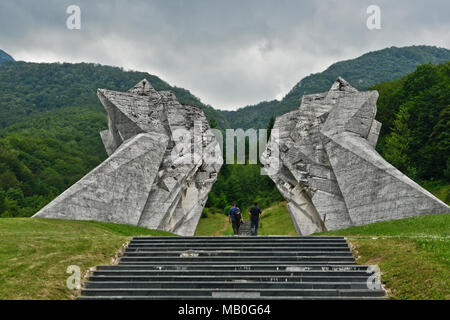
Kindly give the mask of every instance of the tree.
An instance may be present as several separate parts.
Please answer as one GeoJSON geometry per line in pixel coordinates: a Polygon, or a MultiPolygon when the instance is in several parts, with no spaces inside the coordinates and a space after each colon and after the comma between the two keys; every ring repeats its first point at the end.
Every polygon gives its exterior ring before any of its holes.
{"type": "Polygon", "coordinates": [[[23,206],[25,198],[23,193],[21,189],[17,188],[10,188],[6,193],[6,197],[11,200],[15,201],[19,206],[23,206]]]}
{"type": "Polygon", "coordinates": [[[0,189],[0,217],[1,215],[6,209],[6,205],[5,201],[6,197],[6,192],[0,189]]]}
{"type": "Polygon", "coordinates": [[[270,139],[271,131],[273,129],[275,122],[275,118],[273,115],[269,120],[267,128],[268,131],[267,138],[270,139]]]}
{"type": "Polygon", "coordinates": [[[386,138],[385,150],[384,153],[385,159],[400,170],[406,172],[410,167],[410,162],[408,157],[409,145],[412,139],[410,130],[408,127],[408,121],[410,117],[407,105],[402,105],[398,113],[394,122],[394,127],[391,134],[386,138]]]}
{"type": "Polygon", "coordinates": [[[211,129],[216,128],[218,128],[218,126],[217,122],[215,118],[211,118],[209,122],[209,123],[211,129]]]}
{"type": "Polygon", "coordinates": [[[428,64],[418,67],[416,71],[394,82],[386,82],[372,88],[379,91],[380,96],[377,105],[377,118],[383,124],[377,149],[388,161],[418,182],[422,182],[430,180],[440,180],[444,184],[450,181],[447,169],[448,158],[450,153],[450,110],[449,106],[450,98],[450,61],[441,65],[434,65],[428,64]]]}

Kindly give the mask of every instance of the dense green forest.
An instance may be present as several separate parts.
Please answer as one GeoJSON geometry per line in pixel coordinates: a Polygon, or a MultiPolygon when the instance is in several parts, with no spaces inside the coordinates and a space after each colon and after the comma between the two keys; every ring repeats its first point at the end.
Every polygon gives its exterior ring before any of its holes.
{"type": "Polygon", "coordinates": [[[50,63],[5,62],[0,64],[0,128],[6,127],[31,115],[41,112],[69,106],[102,106],[96,94],[98,88],[120,91],[126,91],[143,79],[146,78],[157,91],[166,90],[172,91],[182,104],[195,105],[201,107],[208,118],[215,118],[221,128],[229,127],[221,113],[210,106],[204,105],[200,100],[185,89],[171,86],[156,76],[144,72],[126,71],[120,68],[89,63],[50,63]]]}
{"type": "Polygon", "coordinates": [[[383,157],[410,177],[419,182],[434,180],[438,180],[445,184],[450,184],[450,62],[435,66],[431,64],[421,65],[412,73],[398,80],[391,82],[386,82],[376,85],[371,89],[378,90],[380,95],[377,105],[377,119],[383,124],[377,148],[383,157]]]}
{"type": "Polygon", "coordinates": [[[280,101],[276,100],[263,102],[253,106],[249,106],[233,111],[222,111],[232,128],[264,128],[271,117],[280,115],[299,108],[302,95],[327,91],[338,76],[341,76],[359,90],[366,90],[376,84],[397,79],[415,70],[418,65],[427,63],[440,64],[450,60],[450,50],[429,46],[411,46],[401,48],[393,47],[368,53],[354,59],[338,62],[332,65],[323,72],[309,75],[296,84],[286,96],[280,101]]]}
{"type": "Polygon", "coordinates": [[[21,216],[30,216],[90,171],[107,157],[98,132],[106,128],[105,116],[98,107],[65,107],[54,111],[41,113],[31,117],[27,120],[16,124],[0,131],[0,217],[21,216]]]}

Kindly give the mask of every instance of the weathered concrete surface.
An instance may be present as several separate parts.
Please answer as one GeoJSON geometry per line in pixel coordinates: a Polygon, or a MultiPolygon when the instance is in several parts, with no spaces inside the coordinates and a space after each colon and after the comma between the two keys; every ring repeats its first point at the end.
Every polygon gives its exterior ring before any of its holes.
{"type": "Polygon", "coordinates": [[[158,92],[151,87],[147,80],[143,80],[127,92],[118,92],[102,89],[98,89],[98,95],[108,114],[108,130],[102,131],[100,134],[109,158],[37,213],[34,217],[105,221],[135,225],[168,231],[187,236],[193,235],[208,195],[223,162],[221,150],[201,109],[180,104],[171,92],[158,92]]]}
{"type": "Polygon", "coordinates": [[[288,201],[288,208],[298,233],[304,235],[320,231],[333,230],[380,221],[429,214],[450,213],[450,207],[419,186],[382,158],[374,149],[382,124],[375,120],[378,91],[359,92],[340,77],[333,85],[329,92],[304,96],[299,109],[278,117],[273,128],[279,130],[279,136],[272,135],[266,150],[261,157],[261,161],[282,194],[288,201]],[[273,155],[275,150],[279,150],[280,164],[273,155]]]}

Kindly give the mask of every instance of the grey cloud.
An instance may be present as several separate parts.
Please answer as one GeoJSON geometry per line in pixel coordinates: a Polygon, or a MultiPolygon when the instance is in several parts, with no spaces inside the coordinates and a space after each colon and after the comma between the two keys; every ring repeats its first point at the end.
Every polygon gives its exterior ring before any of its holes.
{"type": "Polygon", "coordinates": [[[450,22],[447,16],[450,8],[449,1],[391,1],[365,0],[343,1],[256,0],[238,1],[201,0],[119,1],[102,0],[98,1],[47,0],[43,1],[3,0],[0,4],[0,47],[18,59],[30,61],[62,61],[77,62],[84,61],[115,65],[156,74],[171,84],[187,88],[204,101],[218,108],[233,109],[264,100],[280,99],[301,78],[313,72],[319,72],[335,61],[353,58],[368,51],[395,45],[427,44],[450,47],[449,38],[450,22]],[[65,11],[69,4],[78,4],[82,11],[82,30],[68,31],[65,26],[67,15],[65,11]],[[381,6],[382,30],[371,31],[366,28],[366,7],[374,3],[381,6]]]}

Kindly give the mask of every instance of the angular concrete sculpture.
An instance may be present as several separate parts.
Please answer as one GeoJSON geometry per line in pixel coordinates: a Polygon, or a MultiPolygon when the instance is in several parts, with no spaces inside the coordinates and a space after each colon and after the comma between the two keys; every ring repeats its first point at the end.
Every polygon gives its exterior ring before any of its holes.
{"type": "Polygon", "coordinates": [[[209,192],[217,178],[218,173],[223,162],[221,149],[209,127],[208,122],[202,110],[197,107],[180,104],[171,92],[163,91],[157,92],[145,79],[126,93],[100,89],[97,94],[108,114],[108,129],[100,134],[109,156],[106,160],[37,213],[34,217],[38,217],[81,220],[92,220],[127,224],[168,231],[181,235],[190,236],[194,233],[209,192]]]}
{"type": "Polygon", "coordinates": [[[266,150],[261,156],[261,161],[269,175],[288,202],[288,208],[298,233],[302,235],[307,235],[315,232],[340,229],[356,225],[362,225],[374,222],[429,214],[450,213],[450,207],[422,188],[383,159],[375,150],[381,124],[375,120],[378,91],[360,92],[351,86],[343,79],[339,78],[327,93],[304,95],[299,109],[278,117],[273,127],[279,131],[276,136],[273,131],[266,150]]]}

